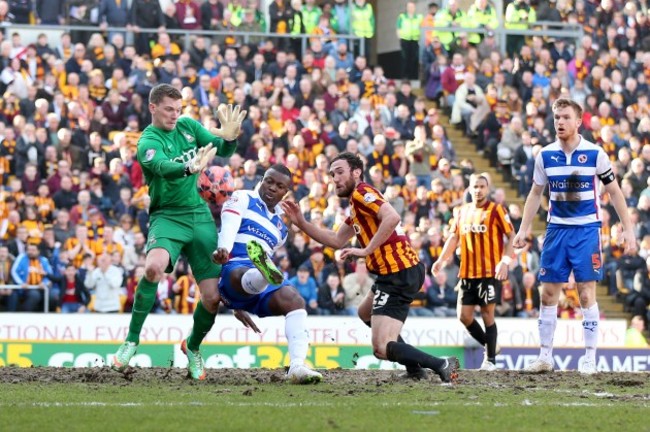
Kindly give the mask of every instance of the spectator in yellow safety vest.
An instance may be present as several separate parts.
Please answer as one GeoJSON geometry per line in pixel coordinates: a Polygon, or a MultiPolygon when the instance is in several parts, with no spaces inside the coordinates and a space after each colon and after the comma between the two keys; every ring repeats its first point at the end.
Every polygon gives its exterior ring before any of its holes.
{"type": "MultiPolygon", "coordinates": [[[[537,22],[535,9],[530,6],[527,0],[516,0],[507,6],[505,12],[505,29],[524,30],[528,28],[529,24],[537,22]]],[[[506,50],[509,57],[513,57],[517,53],[518,53],[525,42],[525,37],[521,35],[508,35],[506,42],[506,50]]]]}
{"type": "MultiPolygon", "coordinates": [[[[495,8],[490,4],[488,0],[476,0],[475,3],[470,6],[467,13],[467,17],[464,25],[469,28],[483,28],[487,30],[493,30],[499,26],[499,22],[495,8]]],[[[468,38],[469,43],[476,45],[479,44],[484,37],[484,34],[473,33],[469,33],[468,38]]]]}
{"type": "MultiPolygon", "coordinates": [[[[435,22],[436,27],[461,27],[464,25],[465,17],[464,11],[460,9],[456,0],[449,0],[447,7],[440,10],[436,15],[435,22]]],[[[455,37],[455,33],[444,31],[446,32],[438,32],[438,37],[445,49],[449,50],[451,44],[455,37]]]]}
{"type": "Polygon", "coordinates": [[[312,34],[319,25],[319,21],[322,15],[322,10],[319,6],[315,4],[315,0],[305,0],[305,4],[301,8],[303,22],[304,22],[305,33],[312,34]]]}
{"type": "Polygon", "coordinates": [[[355,47],[354,51],[355,55],[363,55],[366,59],[371,59],[370,46],[370,42],[375,34],[375,19],[373,7],[364,0],[355,0],[350,10],[351,30],[352,35],[363,38],[359,41],[355,41],[354,45],[355,47]],[[364,48],[364,52],[361,54],[361,44],[364,48]]]}
{"type": "Polygon", "coordinates": [[[397,33],[400,43],[402,60],[401,67],[401,78],[414,80],[418,78],[419,56],[419,41],[421,32],[420,28],[423,18],[422,14],[416,14],[416,6],[414,1],[408,1],[406,4],[406,12],[402,13],[398,16],[396,25],[397,33]]]}

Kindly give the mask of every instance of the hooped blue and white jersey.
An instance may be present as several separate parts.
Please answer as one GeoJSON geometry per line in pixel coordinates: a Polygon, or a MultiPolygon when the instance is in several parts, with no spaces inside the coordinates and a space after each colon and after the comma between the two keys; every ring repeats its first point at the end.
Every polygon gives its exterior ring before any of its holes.
{"type": "Polygon", "coordinates": [[[601,222],[599,213],[600,205],[599,192],[600,176],[611,172],[611,164],[607,155],[602,148],[588,141],[581,137],[580,143],[572,153],[566,154],[561,148],[559,141],[549,144],[541,150],[536,159],[533,181],[538,185],[549,185],[550,199],[550,206],[547,219],[550,228],[555,228],[571,226],[600,226],[601,222]]]}
{"type": "MultiPolygon", "coordinates": [[[[283,211],[278,204],[274,210],[274,214],[269,211],[266,204],[260,197],[257,191],[245,190],[239,190],[234,192],[227,202],[222,206],[222,215],[229,212],[241,217],[241,223],[235,237],[233,247],[230,254],[230,261],[242,261],[249,260],[246,248],[246,244],[251,240],[255,240],[262,245],[266,252],[271,255],[285,243],[289,231],[281,217],[283,211]]],[[[222,234],[230,228],[224,225],[221,229],[222,234]]]]}

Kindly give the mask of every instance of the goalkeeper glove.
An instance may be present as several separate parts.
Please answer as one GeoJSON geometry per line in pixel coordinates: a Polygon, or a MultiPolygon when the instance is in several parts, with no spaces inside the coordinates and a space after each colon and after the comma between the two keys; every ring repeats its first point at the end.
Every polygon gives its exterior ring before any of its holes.
{"type": "Polygon", "coordinates": [[[239,136],[242,122],[246,116],[247,111],[242,111],[239,105],[234,106],[222,104],[219,108],[217,113],[222,128],[213,128],[209,131],[216,136],[222,138],[227,141],[234,141],[239,136]]]}

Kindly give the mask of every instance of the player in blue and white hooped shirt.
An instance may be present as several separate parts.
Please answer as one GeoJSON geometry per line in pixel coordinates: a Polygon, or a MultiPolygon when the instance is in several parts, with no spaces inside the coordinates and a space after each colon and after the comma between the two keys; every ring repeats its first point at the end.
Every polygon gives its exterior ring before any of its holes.
{"type": "Polygon", "coordinates": [[[235,316],[246,325],[259,332],[255,324],[244,311],[263,317],[270,316],[285,316],[285,328],[291,364],[287,375],[294,383],[312,383],[321,381],[323,375],[308,368],[305,363],[309,343],[306,322],[307,314],[303,298],[271,261],[270,256],[286,242],[288,229],[282,218],[282,210],[279,203],[292,187],[292,175],[287,167],[277,164],[268,168],[256,191],[244,190],[235,191],[222,208],[222,226],[219,236],[217,249],[213,254],[213,261],[223,264],[219,288],[219,293],[224,304],[235,311],[235,316]]]}
{"type": "Polygon", "coordinates": [[[603,273],[600,241],[599,188],[601,182],[611,197],[611,201],[622,223],[626,254],[637,248],[624,197],[613,173],[609,159],[602,148],[585,140],[578,133],[582,117],[582,108],[574,101],[567,99],[559,99],[552,105],[557,141],[543,148],[535,161],[533,184],[525,205],[520,229],[514,240],[515,249],[525,247],[525,240],[540,205],[542,193],[549,186],[550,200],[547,230],[540,262],[539,278],[542,283],[542,304],[539,317],[540,357],[526,368],[526,372],[541,373],[553,371],[552,345],[557,319],[557,306],[562,289],[572,271],[577,283],[583,315],[583,330],[586,352],[580,371],[587,374],[596,372],[596,351],[598,335],[599,310],[596,300],[596,282],[602,279],[603,273]]]}

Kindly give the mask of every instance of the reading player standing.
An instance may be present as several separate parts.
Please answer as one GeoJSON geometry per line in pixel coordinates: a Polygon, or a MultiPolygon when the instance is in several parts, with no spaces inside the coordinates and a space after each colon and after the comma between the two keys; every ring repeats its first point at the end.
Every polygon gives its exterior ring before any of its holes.
{"type": "MultiPolygon", "coordinates": [[[[158,283],[166,272],[171,272],[181,252],[187,257],[201,291],[201,300],[195,308],[193,330],[188,343],[189,350],[198,350],[198,346],[214,323],[219,300],[217,285],[221,267],[210,259],[217,245],[217,231],[210,211],[206,203],[199,195],[196,188],[196,174],[202,171],[216,154],[227,158],[235,152],[241,124],[246,113],[237,106],[222,106],[218,112],[221,128],[208,131],[198,122],[188,117],[181,117],[181,93],[171,85],[161,84],[151,90],[149,98],[149,108],[152,115],[152,124],[146,128],[138,142],[138,160],[142,167],[151,198],[150,213],[150,228],[146,248],[145,275],[138,282],[128,335],[113,358],[114,367],[124,369],[136,352],[142,327],[155,301],[158,283]]],[[[190,372],[195,379],[201,379],[204,375],[201,356],[192,357],[188,354],[190,372]]]]}
{"type": "Polygon", "coordinates": [[[365,257],[368,270],[378,276],[375,283],[359,308],[359,316],[365,322],[371,322],[373,351],[377,358],[397,362],[413,370],[422,367],[435,371],[443,382],[453,382],[457,375],[458,359],[454,357],[444,359],[431,356],[406,343],[397,340],[408,313],[410,304],[424,282],[425,269],[401,228],[399,215],[377,190],[363,181],[364,164],[358,156],[345,152],[332,159],[329,173],[338,196],[350,200],[350,215],[337,231],[322,229],[305,220],[297,203],[284,200],[281,204],[289,219],[313,239],[332,248],[341,250],[355,234],[360,247],[342,249],[341,259],[351,256],[365,257]]]}
{"type": "Polygon", "coordinates": [[[584,139],[578,132],[584,110],[574,101],[562,98],[555,101],[552,108],[557,141],[543,148],[535,160],[533,184],[525,205],[521,226],[514,240],[514,248],[524,247],[527,233],[539,208],[542,194],[548,183],[550,194],[550,206],[548,214],[548,224],[541,257],[539,278],[542,283],[542,303],[539,320],[540,350],[539,358],[525,369],[526,372],[535,373],[553,372],[553,339],[557,321],[557,307],[561,291],[572,271],[576,280],[583,314],[583,330],[586,352],[580,371],[587,374],[596,373],[596,354],[599,318],[599,309],[596,300],[596,281],[602,280],[603,272],[600,244],[599,189],[598,178],[604,185],[624,228],[623,236],[626,254],[637,248],[624,197],[614,175],[609,158],[602,148],[584,139]]]}

